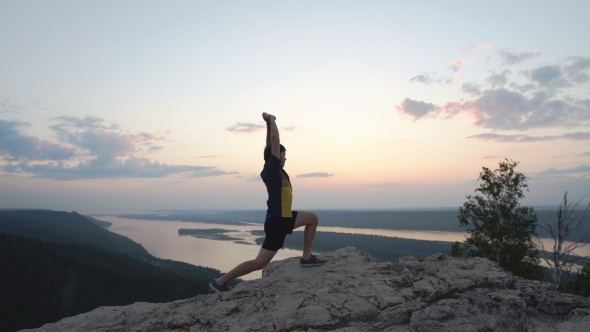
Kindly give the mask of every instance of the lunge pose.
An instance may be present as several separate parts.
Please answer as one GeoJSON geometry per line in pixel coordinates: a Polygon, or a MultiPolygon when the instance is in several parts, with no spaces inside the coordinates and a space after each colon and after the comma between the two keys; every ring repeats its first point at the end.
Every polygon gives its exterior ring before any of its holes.
{"type": "Polygon", "coordinates": [[[265,163],[261,175],[268,191],[267,212],[264,227],[266,235],[258,256],[253,260],[243,262],[224,275],[210,283],[210,287],[217,292],[225,292],[229,290],[227,285],[229,281],[257,270],[265,268],[275,255],[278,250],[282,248],[287,234],[291,234],[293,229],[304,226],[304,244],[303,253],[299,264],[304,267],[319,266],[325,263],[310,252],[318,223],[318,217],[315,213],[302,211],[292,211],[292,188],[288,174],[283,170],[286,160],[286,149],[280,142],[280,138],[275,116],[264,112],[262,116],[267,125],[266,146],[264,150],[264,157],[265,163]]]}

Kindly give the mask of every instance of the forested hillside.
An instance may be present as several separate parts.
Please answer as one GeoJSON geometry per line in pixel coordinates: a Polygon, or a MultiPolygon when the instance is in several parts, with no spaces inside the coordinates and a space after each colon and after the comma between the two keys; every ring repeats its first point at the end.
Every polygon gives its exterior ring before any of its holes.
{"type": "Polygon", "coordinates": [[[118,253],[123,253],[147,263],[163,268],[183,276],[207,283],[220,275],[220,271],[215,269],[197,266],[181,262],[156,258],[150,254],[139,244],[126,237],[111,232],[97,224],[107,225],[99,220],[92,220],[75,212],[70,213],[61,211],[41,210],[0,210],[0,233],[9,234],[37,239],[49,242],[65,244],[79,243],[105,250],[118,253]]]}
{"type": "Polygon", "coordinates": [[[22,236],[39,239],[44,241],[67,244],[70,243],[84,243],[95,247],[114,252],[125,253],[131,256],[142,257],[147,257],[151,255],[140,245],[123,236],[111,232],[99,226],[86,217],[74,212],[69,213],[61,211],[37,210],[5,210],[0,212],[0,232],[2,233],[22,236]]]}
{"type": "Polygon", "coordinates": [[[167,302],[190,297],[208,292],[207,284],[196,280],[183,277],[161,268],[140,261],[125,254],[110,252],[79,244],[56,244],[28,238],[4,234],[0,234],[0,283],[2,298],[0,302],[0,331],[13,331],[25,328],[39,327],[45,323],[54,322],[62,318],[89,311],[100,306],[126,305],[136,302],[167,302]]]}
{"type": "MultiPolygon", "coordinates": [[[[221,275],[219,270],[154,257],[140,245],[127,238],[104,229],[107,225],[97,220],[92,220],[75,212],[71,213],[45,210],[0,210],[0,331],[11,331],[28,327],[35,327],[102,306],[123,305],[141,301],[154,302],[168,302],[209,292],[208,283],[221,275]]],[[[242,280],[234,280],[229,284],[234,285],[242,280]]]]}

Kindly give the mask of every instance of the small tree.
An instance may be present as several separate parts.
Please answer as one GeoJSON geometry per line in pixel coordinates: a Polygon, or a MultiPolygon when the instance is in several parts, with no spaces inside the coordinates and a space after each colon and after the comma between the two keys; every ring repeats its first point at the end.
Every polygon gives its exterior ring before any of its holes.
{"type": "Polygon", "coordinates": [[[575,280],[567,282],[564,286],[565,290],[573,294],[574,294],[586,297],[590,296],[590,263],[587,263],[585,267],[581,269],[581,270],[576,276],[575,280]]]}
{"type": "Polygon", "coordinates": [[[504,269],[516,275],[531,279],[540,279],[542,275],[542,269],[539,265],[538,251],[533,241],[536,234],[537,217],[532,207],[520,206],[519,200],[524,198],[523,189],[529,187],[526,183],[526,176],[513,170],[519,163],[508,159],[499,162],[499,168],[493,171],[483,166],[478,179],[482,181],[474,196],[468,195],[467,200],[459,210],[458,217],[460,226],[466,227],[470,235],[464,243],[454,242],[450,254],[454,256],[484,257],[496,262],[504,269]]]}
{"type": "MultiPolygon", "coordinates": [[[[590,242],[590,237],[586,234],[573,240],[572,233],[580,228],[584,221],[588,219],[587,214],[590,208],[590,201],[581,214],[576,214],[574,210],[578,207],[584,197],[575,203],[568,203],[567,195],[566,191],[556,213],[555,218],[552,216],[551,221],[539,226],[550,235],[554,242],[553,248],[553,252],[547,252],[542,241],[538,240],[543,251],[543,258],[551,269],[552,275],[552,281],[556,288],[560,286],[562,275],[564,272],[571,276],[573,266],[575,262],[582,258],[573,254],[576,249],[584,246],[590,242]]],[[[590,267],[586,267],[586,274],[590,274],[590,267]]],[[[586,276],[586,280],[590,277],[586,276]]]]}

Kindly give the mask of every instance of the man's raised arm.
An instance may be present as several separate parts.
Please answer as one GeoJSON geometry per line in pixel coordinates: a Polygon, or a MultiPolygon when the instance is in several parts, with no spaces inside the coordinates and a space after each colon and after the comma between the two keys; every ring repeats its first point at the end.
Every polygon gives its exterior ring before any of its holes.
{"type": "Polygon", "coordinates": [[[267,113],[263,113],[262,115],[267,124],[267,138],[266,143],[271,145],[271,153],[275,156],[280,159],[280,138],[278,128],[276,124],[276,117],[272,115],[267,113]]]}
{"type": "Polygon", "coordinates": [[[269,120],[268,113],[263,113],[262,116],[264,120],[266,123],[267,134],[266,137],[266,146],[271,145],[271,141],[270,137],[271,133],[270,121],[269,120]]]}

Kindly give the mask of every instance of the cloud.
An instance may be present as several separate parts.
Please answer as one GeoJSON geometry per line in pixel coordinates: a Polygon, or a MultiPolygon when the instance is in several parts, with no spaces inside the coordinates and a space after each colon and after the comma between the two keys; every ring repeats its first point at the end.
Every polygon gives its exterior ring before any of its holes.
{"type": "Polygon", "coordinates": [[[262,177],[261,179],[260,175],[257,175],[249,177],[245,180],[248,182],[262,182],[262,177]]]}
{"type": "Polygon", "coordinates": [[[576,155],[576,157],[583,157],[590,156],[590,152],[586,152],[581,154],[576,155]]]}
{"type": "Polygon", "coordinates": [[[544,88],[559,88],[570,87],[590,82],[590,76],[587,71],[590,69],[590,57],[569,57],[567,62],[564,64],[549,64],[541,66],[531,70],[524,71],[523,74],[534,83],[544,88]]]}
{"type": "Polygon", "coordinates": [[[118,158],[122,158],[130,156],[155,146],[157,142],[164,140],[164,137],[142,132],[138,134],[123,133],[116,124],[106,125],[103,119],[89,116],[82,118],[67,116],[62,116],[54,119],[60,123],[49,127],[56,132],[60,141],[66,143],[76,146],[86,151],[87,155],[95,157],[91,162],[96,165],[107,165],[114,162],[118,158]]]}
{"type": "Polygon", "coordinates": [[[481,87],[477,84],[473,82],[466,82],[461,86],[461,90],[465,93],[469,94],[473,96],[481,95],[481,87]]]}
{"type": "Polygon", "coordinates": [[[31,109],[40,110],[47,110],[40,102],[36,101],[26,100],[22,100],[18,98],[12,98],[8,96],[4,95],[0,93],[0,113],[17,113],[31,109]]]}
{"type": "Polygon", "coordinates": [[[62,180],[111,178],[145,178],[164,177],[174,174],[185,174],[189,177],[213,176],[237,173],[219,170],[215,167],[161,164],[141,156],[141,154],[163,150],[162,146],[156,144],[165,138],[153,134],[142,132],[138,134],[125,133],[115,124],[107,125],[102,119],[88,116],[83,118],[64,116],[53,119],[59,122],[50,127],[57,135],[59,144],[22,134],[16,129],[27,124],[0,120],[0,155],[7,163],[0,168],[5,172],[30,174],[34,177],[62,180]]]}
{"type": "Polygon", "coordinates": [[[207,155],[205,156],[199,156],[193,158],[195,159],[211,158],[219,157],[215,155],[207,155]]]}
{"type": "Polygon", "coordinates": [[[512,73],[508,70],[504,70],[499,74],[494,74],[486,78],[486,83],[492,86],[493,87],[501,87],[507,84],[508,82],[508,76],[512,73]]]}
{"type": "Polygon", "coordinates": [[[510,48],[500,49],[499,52],[500,55],[503,60],[502,65],[513,65],[521,63],[533,58],[540,56],[541,52],[519,52],[521,53],[513,52],[510,48]]]}
{"type": "Polygon", "coordinates": [[[301,178],[318,177],[330,177],[334,175],[332,174],[331,174],[323,172],[313,172],[315,173],[310,173],[300,174],[295,177],[297,178],[301,178]]]}
{"type": "Polygon", "coordinates": [[[239,122],[225,129],[228,131],[236,133],[253,133],[260,130],[266,129],[266,125],[262,124],[243,122],[239,122]]]}
{"type": "MultiPolygon", "coordinates": [[[[37,178],[50,178],[58,180],[97,179],[140,178],[154,178],[165,177],[174,174],[187,173],[192,172],[189,176],[202,173],[213,174],[215,171],[215,167],[192,166],[161,164],[157,162],[151,162],[148,158],[131,157],[123,161],[118,160],[107,165],[98,165],[90,163],[72,166],[62,161],[58,162],[52,162],[45,164],[39,164],[21,163],[15,166],[22,172],[31,174],[37,178]]],[[[9,165],[14,168],[15,165],[9,165]]]]}
{"type": "Polygon", "coordinates": [[[451,66],[450,66],[452,70],[457,71],[464,65],[462,64],[464,64],[462,59],[460,59],[453,62],[452,62],[451,66]]]}
{"type": "Polygon", "coordinates": [[[17,101],[7,96],[3,96],[0,100],[0,113],[15,113],[24,109],[22,106],[18,105],[17,101]]]}
{"type": "Polygon", "coordinates": [[[585,71],[590,68],[590,57],[583,57],[577,56],[579,57],[570,57],[568,62],[563,68],[570,80],[576,83],[585,83],[590,81],[590,76],[585,71]]]}
{"type": "Polygon", "coordinates": [[[398,183],[389,182],[387,183],[367,184],[362,185],[365,187],[376,187],[380,188],[391,187],[403,186],[402,184],[398,183]]]}
{"type": "Polygon", "coordinates": [[[590,140],[590,132],[578,132],[576,133],[571,133],[560,135],[533,136],[527,135],[506,135],[491,133],[486,133],[467,137],[467,138],[488,141],[500,142],[502,143],[507,142],[516,143],[531,142],[548,141],[564,139],[575,140],[590,140]]]}
{"type": "Polygon", "coordinates": [[[552,175],[575,174],[582,173],[586,173],[590,172],[590,165],[587,165],[583,164],[576,167],[568,169],[557,169],[553,168],[553,167],[540,172],[535,175],[539,176],[552,175]]]}
{"type": "Polygon", "coordinates": [[[197,167],[202,168],[197,170],[196,170],[187,175],[190,178],[194,178],[207,177],[225,175],[238,174],[238,172],[237,171],[233,171],[229,172],[220,170],[214,167],[208,168],[210,167],[194,166],[192,167],[197,167]]]}
{"type": "Polygon", "coordinates": [[[429,84],[433,82],[433,80],[430,76],[422,74],[421,74],[410,79],[410,82],[417,82],[427,84],[429,84]]]}
{"type": "MultiPolygon", "coordinates": [[[[459,113],[471,114],[476,120],[473,125],[496,130],[523,130],[535,128],[590,126],[590,99],[575,95],[584,89],[573,90],[574,95],[564,93],[561,88],[578,87],[590,81],[590,57],[567,57],[559,63],[545,64],[519,72],[528,81],[522,82],[510,82],[513,73],[508,69],[504,69],[487,77],[483,86],[477,82],[468,82],[461,85],[461,91],[471,96],[471,100],[449,101],[440,107],[426,101],[418,101],[407,98],[403,99],[400,105],[395,106],[399,112],[411,115],[416,120],[432,115],[442,115],[442,118],[448,119],[459,113]]],[[[517,53],[507,48],[500,51],[504,62],[514,64],[539,55],[531,52],[517,53]]],[[[427,84],[440,82],[432,73],[426,73],[414,77],[409,81],[427,84]]],[[[457,59],[451,67],[456,71],[467,63],[457,59]]]]}
{"type": "Polygon", "coordinates": [[[410,79],[411,84],[412,83],[418,83],[429,84],[433,83],[442,84],[451,84],[453,81],[453,77],[436,77],[434,72],[430,74],[422,74],[414,77],[410,79]]]}
{"type": "Polygon", "coordinates": [[[486,156],[482,157],[482,159],[494,159],[503,158],[503,156],[486,156]]]}
{"type": "Polygon", "coordinates": [[[472,50],[476,52],[479,51],[487,49],[491,49],[493,47],[493,43],[488,43],[486,44],[478,45],[473,48],[472,50]]]}
{"type": "Polygon", "coordinates": [[[548,87],[549,86],[567,86],[567,81],[562,78],[562,72],[560,67],[555,65],[545,65],[529,71],[525,71],[526,76],[530,78],[534,82],[542,86],[548,87]]]}
{"type": "Polygon", "coordinates": [[[409,98],[406,98],[402,101],[400,106],[395,106],[397,110],[411,116],[416,120],[427,115],[431,114],[437,110],[437,108],[434,104],[430,103],[426,103],[421,101],[416,101],[409,98]]]}
{"type": "Polygon", "coordinates": [[[73,157],[76,153],[76,149],[68,145],[57,144],[40,138],[36,136],[30,136],[22,133],[19,129],[23,127],[30,126],[30,124],[17,121],[12,121],[0,120],[0,156],[9,161],[23,161],[27,160],[34,161],[57,160],[67,160],[73,157]]]}
{"type": "Polygon", "coordinates": [[[561,135],[564,138],[574,140],[586,140],[590,139],[590,133],[588,132],[577,132],[575,133],[569,133],[561,135]]]}
{"type": "Polygon", "coordinates": [[[586,124],[590,121],[590,99],[570,99],[566,98],[558,99],[549,98],[548,94],[542,91],[528,96],[521,93],[503,88],[491,89],[483,91],[481,96],[473,100],[462,102],[449,102],[441,108],[449,117],[461,112],[469,113],[476,118],[475,125],[481,127],[502,130],[522,130],[534,128],[563,127],[573,127],[586,124]]]}
{"type": "MultiPolygon", "coordinates": [[[[474,126],[499,130],[523,130],[535,128],[564,127],[572,127],[590,124],[590,99],[575,99],[569,98],[555,99],[549,98],[548,94],[542,91],[529,96],[519,92],[502,88],[484,90],[476,99],[465,101],[451,101],[442,106],[438,106],[428,102],[418,101],[407,98],[403,99],[399,106],[395,106],[398,112],[410,115],[416,120],[427,116],[442,114],[446,118],[450,118],[459,113],[470,113],[475,119],[474,126]]],[[[478,90],[472,86],[468,86],[461,88],[475,94],[478,90]]]]}
{"type": "Polygon", "coordinates": [[[283,130],[288,131],[294,131],[298,128],[295,126],[289,126],[287,127],[282,127],[283,130]]]}

